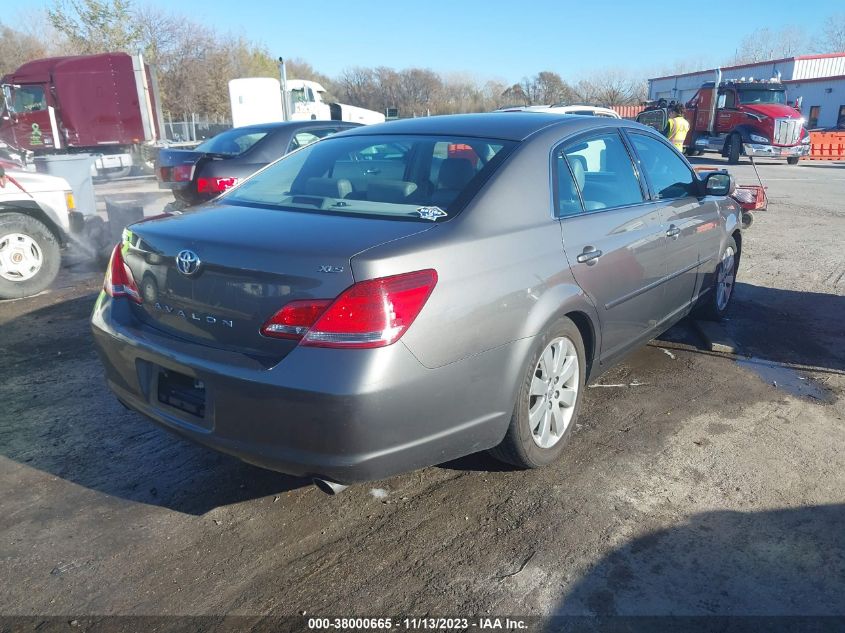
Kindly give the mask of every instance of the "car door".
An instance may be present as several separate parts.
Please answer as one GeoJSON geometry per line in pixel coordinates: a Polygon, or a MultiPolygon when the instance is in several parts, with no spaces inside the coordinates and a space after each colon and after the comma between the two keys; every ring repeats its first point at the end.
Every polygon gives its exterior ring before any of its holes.
{"type": "Polygon", "coordinates": [[[665,311],[664,289],[661,281],[666,273],[665,247],[666,237],[659,210],[660,204],[649,201],[625,142],[615,127],[563,142],[554,152],[557,183],[568,169],[573,178],[575,192],[583,205],[583,213],[563,213],[567,209],[565,185],[558,185],[558,205],[565,253],[576,281],[596,306],[601,326],[600,360],[608,363],[646,336],[661,319],[665,311]]]}
{"type": "Polygon", "coordinates": [[[667,277],[664,284],[666,301],[671,310],[666,316],[668,320],[688,307],[696,291],[702,263],[718,250],[719,231],[718,208],[713,200],[699,197],[698,179],[685,159],[663,139],[651,134],[627,130],[627,134],[633,147],[640,171],[648,183],[651,199],[659,204],[663,222],[667,227],[666,255],[667,267],[667,277]]]}

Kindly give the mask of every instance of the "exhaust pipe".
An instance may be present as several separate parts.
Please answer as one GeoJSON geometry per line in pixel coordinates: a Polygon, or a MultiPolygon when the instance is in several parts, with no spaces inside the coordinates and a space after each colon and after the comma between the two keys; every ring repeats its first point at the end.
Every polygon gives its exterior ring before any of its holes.
{"type": "Polygon", "coordinates": [[[349,486],[318,478],[313,478],[312,483],[323,492],[329,495],[335,495],[339,494],[349,486]]]}
{"type": "Polygon", "coordinates": [[[718,101],[718,93],[722,78],[722,73],[721,68],[716,68],[716,74],[711,101],[711,109],[708,124],[708,133],[710,136],[714,135],[716,114],[718,101]]]}

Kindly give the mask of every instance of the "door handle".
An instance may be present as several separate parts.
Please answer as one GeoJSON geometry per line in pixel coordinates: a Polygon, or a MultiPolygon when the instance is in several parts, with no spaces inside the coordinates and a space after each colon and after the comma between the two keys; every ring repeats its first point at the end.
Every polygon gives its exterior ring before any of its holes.
{"type": "Polygon", "coordinates": [[[363,172],[367,175],[372,175],[379,174],[381,170],[374,168],[369,168],[363,172]]]}
{"type": "Polygon", "coordinates": [[[669,229],[666,232],[666,236],[675,239],[680,235],[681,231],[682,230],[673,225],[670,225],[669,229]]]}
{"type": "Polygon", "coordinates": [[[577,262],[582,263],[586,263],[589,265],[595,264],[597,259],[603,255],[602,251],[591,248],[585,249],[582,253],[577,256],[577,262]]]}

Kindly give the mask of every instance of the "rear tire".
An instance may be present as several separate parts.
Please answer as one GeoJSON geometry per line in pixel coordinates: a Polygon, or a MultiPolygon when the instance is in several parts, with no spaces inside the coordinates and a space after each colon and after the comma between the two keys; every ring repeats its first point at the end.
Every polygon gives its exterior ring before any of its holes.
{"type": "Polygon", "coordinates": [[[790,165],[795,165],[799,164],[799,157],[788,157],[786,162],[790,165]]]}
{"type": "Polygon", "coordinates": [[[737,134],[732,134],[729,138],[727,152],[728,164],[734,165],[739,163],[741,152],[741,137],[737,134]]]}
{"type": "Polygon", "coordinates": [[[569,318],[560,318],[537,339],[518,393],[517,400],[507,433],[501,444],[489,451],[495,458],[521,468],[537,468],[555,461],[560,455],[576,423],[583,396],[586,367],[584,347],[580,331],[569,318]]]}
{"type": "Polygon", "coordinates": [[[740,255],[734,238],[730,237],[721,255],[719,264],[713,275],[710,291],[705,294],[693,311],[693,316],[702,320],[717,321],[722,319],[730,306],[730,302],[733,296],[740,255]]]}
{"type": "Polygon", "coordinates": [[[0,299],[15,299],[35,295],[50,286],[56,278],[60,267],[61,257],[59,242],[54,234],[43,222],[25,214],[2,212],[0,216],[0,299]]]}
{"type": "Polygon", "coordinates": [[[753,224],[754,218],[753,212],[749,211],[742,211],[742,228],[747,229],[753,224]]]}

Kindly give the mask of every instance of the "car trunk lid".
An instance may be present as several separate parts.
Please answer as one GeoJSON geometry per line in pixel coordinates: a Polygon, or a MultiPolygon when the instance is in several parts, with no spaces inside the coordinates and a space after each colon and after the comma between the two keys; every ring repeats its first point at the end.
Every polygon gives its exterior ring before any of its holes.
{"type": "Polygon", "coordinates": [[[159,153],[156,163],[156,177],[161,187],[173,189],[182,189],[188,187],[195,174],[202,164],[212,160],[226,158],[221,155],[192,150],[162,149],[159,153]]]}
{"type": "Polygon", "coordinates": [[[356,254],[371,247],[430,229],[432,225],[413,222],[287,211],[213,203],[179,215],[135,224],[128,229],[131,248],[127,249],[125,260],[133,275],[143,300],[140,305],[133,305],[136,316],[149,325],[174,336],[215,347],[271,357],[278,360],[296,346],[296,341],[268,338],[260,334],[260,327],[287,302],[305,299],[333,299],[354,282],[349,261],[356,254]],[[183,256],[181,271],[176,262],[180,252],[183,256]],[[197,257],[196,270],[191,267],[192,256],[197,257]]]}

